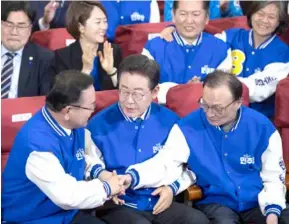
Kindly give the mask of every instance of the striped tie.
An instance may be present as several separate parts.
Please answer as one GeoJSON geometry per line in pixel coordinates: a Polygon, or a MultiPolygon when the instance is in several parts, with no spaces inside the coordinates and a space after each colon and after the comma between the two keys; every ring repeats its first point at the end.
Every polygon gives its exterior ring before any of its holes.
{"type": "Polygon", "coordinates": [[[6,54],[7,56],[8,57],[3,66],[1,74],[1,97],[2,99],[7,98],[10,90],[11,83],[11,79],[13,72],[13,58],[14,58],[16,54],[14,53],[7,52],[6,54]]]}

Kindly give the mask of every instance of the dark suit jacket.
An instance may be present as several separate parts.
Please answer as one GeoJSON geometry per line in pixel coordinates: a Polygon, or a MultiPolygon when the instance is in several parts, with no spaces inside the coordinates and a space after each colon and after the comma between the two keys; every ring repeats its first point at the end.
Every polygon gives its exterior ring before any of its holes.
{"type": "MultiPolygon", "coordinates": [[[[50,28],[61,28],[65,27],[65,20],[66,12],[71,1],[64,1],[59,8],[57,8],[54,18],[50,24],[50,28]]],[[[43,18],[44,10],[45,6],[50,2],[48,1],[29,1],[29,5],[36,13],[36,19],[33,25],[33,31],[37,31],[40,30],[39,26],[38,21],[42,16],[43,18]]]]}
{"type": "MultiPolygon", "coordinates": [[[[77,70],[81,71],[83,66],[82,59],[83,52],[82,51],[79,41],[77,41],[66,47],[55,51],[55,55],[50,71],[50,73],[54,76],[60,73],[61,71],[73,69],[73,70],[77,70]]],[[[98,76],[101,90],[115,89],[112,82],[111,77],[105,72],[101,66],[100,61],[99,63],[98,72],[98,76]]],[[[121,61],[121,51],[118,45],[114,44],[112,44],[113,49],[114,63],[114,67],[118,69],[119,65],[121,61]]],[[[97,51],[99,51],[103,52],[103,44],[99,44],[99,47],[97,51]]]]}
{"type": "Polygon", "coordinates": [[[53,52],[38,45],[30,42],[28,42],[25,46],[23,50],[20,68],[19,80],[18,85],[18,97],[37,96],[42,95],[46,95],[49,90],[50,90],[52,81],[52,76],[47,72],[50,66],[53,58],[53,52]]]}

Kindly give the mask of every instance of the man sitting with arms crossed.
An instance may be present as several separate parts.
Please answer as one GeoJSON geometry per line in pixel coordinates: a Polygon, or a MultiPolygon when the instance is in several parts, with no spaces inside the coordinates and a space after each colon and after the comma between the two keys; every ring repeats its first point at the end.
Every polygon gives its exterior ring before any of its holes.
{"type": "Polygon", "coordinates": [[[134,165],[129,168],[128,174],[123,177],[128,185],[130,182],[133,189],[141,188],[145,185],[154,183],[166,176],[168,170],[172,172],[172,166],[188,162],[188,167],[196,174],[197,180],[196,184],[203,189],[203,199],[197,203],[198,208],[205,213],[212,222],[217,224],[238,223],[261,223],[274,224],[278,223],[289,224],[289,211],[285,203],[285,166],[283,160],[281,139],[278,132],[268,118],[256,111],[242,105],[242,83],[233,75],[219,71],[215,71],[204,79],[203,95],[199,102],[201,108],[193,112],[174,125],[165,144],[165,149],[160,151],[155,157],[141,164],[134,165]]]}
{"type": "Polygon", "coordinates": [[[103,222],[91,215],[87,211],[78,209],[91,209],[100,206],[111,196],[117,194],[123,190],[118,177],[114,175],[108,179],[105,173],[97,179],[85,181],[84,176],[88,177],[94,166],[90,161],[95,161],[83,152],[91,140],[85,138],[85,126],[95,107],[95,91],[93,85],[93,78],[77,71],[63,71],[57,76],[54,84],[46,99],[46,105],[31,118],[20,130],[17,135],[3,174],[2,197],[2,217],[5,223],[60,224],[76,223],[81,224],[102,224],[103,222]]]}

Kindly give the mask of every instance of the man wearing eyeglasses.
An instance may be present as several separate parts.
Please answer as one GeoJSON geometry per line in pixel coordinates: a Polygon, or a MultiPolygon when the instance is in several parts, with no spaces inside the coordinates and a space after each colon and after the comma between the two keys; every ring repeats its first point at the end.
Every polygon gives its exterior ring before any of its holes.
{"type": "Polygon", "coordinates": [[[47,73],[47,69],[53,56],[52,52],[37,45],[29,42],[33,22],[35,17],[35,13],[29,9],[27,2],[3,1],[5,2],[1,2],[1,51],[1,99],[10,98],[15,98],[20,97],[45,95],[51,87],[52,77],[47,73]]]}
{"type": "Polygon", "coordinates": [[[92,147],[92,142],[84,127],[94,110],[95,104],[95,93],[92,77],[77,71],[68,70],[58,74],[51,90],[47,95],[45,106],[34,115],[18,132],[3,174],[1,210],[4,223],[58,224],[102,224],[104,223],[85,209],[93,209],[101,205],[112,196],[124,190],[119,178],[115,173],[105,179],[98,179],[92,178],[91,172],[97,163],[98,157],[94,158],[84,153],[86,148],[92,147]]]}
{"type": "Polygon", "coordinates": [[[285,184],[285,176],[286,170],[283,160],[281,139],[278,132],[268,118],[256,111],[242,105],[242,83],[233,75],[219,71],[215,71],[204,79],[203,95],[199,102],[201,108],[193,112],[174,125],[165,144],[165,149],[153,158],[141,164],[134,165],[129,168],[128,174],[123,176],[126,185],[131,184],[135,190],[160,179],[179,164],[188,163],[188,167],[196,174],[196,184],[202,188],[204,198],[197,203],[198,209],[205,213],[213,224],[246,223],[289,224],[289,211],[286,207],[285,198],[286,189],[285,184]]]}
{"type": "MultiPolygon", "coordinates": [[[[97,177],[116,170],[118,175],[124,174],[127,168],[131,165],[145,161],[154,156],[162,149],[171,128],[176,123],[178,119],[177,115],[168,109],[153,102],[157,96],[159,88],[158,85],[160,76],[158,66],[156,62],[143,55],[133,55],[124,59],[119,68],[119,102],[97,114],[89,121],[88,128],[91,133],[91,137],[97,148],[89,153],[93,155],[100,154],[104,161],[94,168],[93,178],[97,177]]],[[[167,181],[168,177],[164,176],[160,180],[137,190],[128,189],[125,195],[119,197],[121,199],[114,198],[115,205],[111,203],[106,203],[102,209],[97,209],[97,215],[105,222],[111,224],[115,223],[136,224],[162,223],[164,224],[199,223],[197,224],[209,223],[208,219],[200,212],[183,204],[179,204],[172,201],[174,195],[184,190],[179,188],[179,184],[167,181]]],[[[194,176],[187,170],[180,166],[168,175],[176,178],[180,178],[184,188],[194,183],[194,176]]]]}

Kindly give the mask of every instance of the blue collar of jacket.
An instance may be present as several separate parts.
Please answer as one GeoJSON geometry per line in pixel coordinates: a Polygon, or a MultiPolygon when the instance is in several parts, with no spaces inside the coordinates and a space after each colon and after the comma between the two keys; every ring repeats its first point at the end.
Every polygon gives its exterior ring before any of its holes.
{"type": "MultiPolygon", "coordinates": [[[[275,39],[276,35],[274,34],[257,47],[256,49],[263,49],[265,48],[275,39]]],[[[254,40],[253,36],[253,32],[252,28],[249,32],[249,43],[253,48],[254,46],[254,40]]]]}
{"type": "Polygon", "coordinates": [[[60,136],[65,137],[69,136],[67,132],[67,131],[64,130],[57,122],[52,116],[48,109],[47,110],[47,106],[44,106],[42,109],[42,114],[44,118],[54,131],[60,136]]]}
{"type": "Polygon", "coordinates": [[[181,38],[181,35],[176,31],[174,31],[172,35],[173,35],[173,37],[177,43],[179,45],[183,47],[183,46],[188,47],[194,47],[199,45],[202,41],[203,33],[200,34],[196,39],[193,44],[189,45],[186,42],[182,36],[181,38]]]}
{"type": "MultiPolygon", "coordinates": [[[[147,109],[141,116],[140,118],[143,120],[147,120],[150,116],[151,112],[151,104],[147,109]]],[[[134,122],[136,118],[131,118],[126,115],[122,109],[120,105],[120,103],[118,103],[118,107],[121,113],[125,119],[126,120],[132,123],[133,122],[134,122]]]]}

